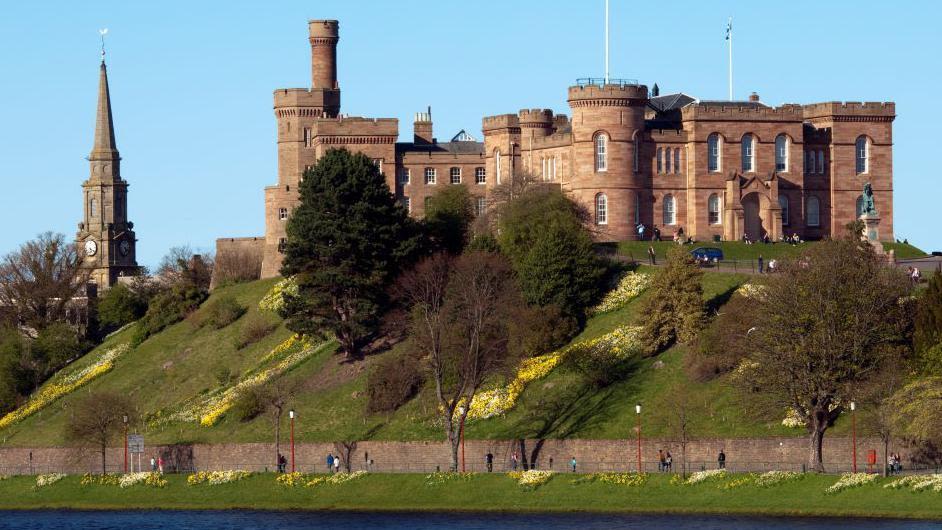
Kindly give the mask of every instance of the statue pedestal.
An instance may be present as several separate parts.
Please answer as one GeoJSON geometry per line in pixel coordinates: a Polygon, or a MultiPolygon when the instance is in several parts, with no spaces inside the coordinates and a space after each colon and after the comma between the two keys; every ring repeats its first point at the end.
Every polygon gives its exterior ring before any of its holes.
{"type": "Polygon", "coordinates": [[[881,255],[885,253],[882,245],[879,241],[879,224],[881,219],[877,213],[865,213],[858,218],[864,223],[864,230],[861,239],[870,243],[876,252],[881,255]]]}

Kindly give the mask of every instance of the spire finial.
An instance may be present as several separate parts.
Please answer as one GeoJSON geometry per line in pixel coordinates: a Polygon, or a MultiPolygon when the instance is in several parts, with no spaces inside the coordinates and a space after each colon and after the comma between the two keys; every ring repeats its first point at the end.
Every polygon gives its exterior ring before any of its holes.
{"type": "Polygon", "coordinates": [[[102,64],[106,63],[105,62],[105,53],[106,55],[105,48],[104,37],[108,32],[108,28],[103,28],[98,30],[101,40],[101,56],[102,64]]]}

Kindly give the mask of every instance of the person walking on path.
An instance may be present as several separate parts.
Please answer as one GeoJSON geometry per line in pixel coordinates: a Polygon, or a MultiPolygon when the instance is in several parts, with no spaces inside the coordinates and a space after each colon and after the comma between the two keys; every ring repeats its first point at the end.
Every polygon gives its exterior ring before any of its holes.
{"type": "Polygon", "coordinates": [[[489,473],[493,471],[493,461],[494,455],[490,452],[489,451],[486,455],[486,462],[487,472],[490,472],[489,473]]]}
{"type": "Polygon", "coordinates": [[[656,253],[654,248],[653,245],[649,245],[648,250],[649,264],[652,265],[656,265],[656,253]]]}
{"type": "Polygon", "coordinates": [[[284,455],[279,453],[277,457],[277,463],[278,473],[285,473],[286,471],[287,460],[284,455]]]}
{"type": "Polygon", "coordinates": [[[153,456],[150,460],[151,471],[154,472],[158,471],[157,470],[157,462],[155,458],[153,456]]]}
{"type": "Polygon", "coordinates": [[[662,472],[666,470],[666,458],[663,450],[659,448],[658,453],[658,472],[662,472]]]}
{"type": "Polygon", "coordinates": [[[669,450],[666,454],[665,461],[666,469],[667,473],[672,471],[672,456],[669,450]]]}
{"type": "Polygon", "coordinates": [[[157,468],[159,473],[162,474],[164,473],[164,461],[162,457],[163,456],[158,456],[157,461],[157,468]]]}
{"type": "Polygon", "coordinates": [[[515,450],[512,454],[511,459],[512,470],[515,471],[517,470],[518,462],[518,456],[515,450]]]}
{"type": "Polygon", "coordinates": [[[334,464],[334,456],[330,453],[329,452],[326,458],[327,471],[328,473],[332,472],[334,464]]]}
{"type": "Polygon", "coordinates": [[[725,452],[721,449],[718,456],[718,468],[721,469],[725,469],[726,465],[726,457],[725,452]]]}
{"type": "Polygon", "coordinates": [[[571,468],[573,473],[575,473],[576,472],[577,462],[576,458],[573,456],[570,462],[571,468]]]}
{"type": "Polygon", "coordinates": [[[764,259],[761,253],[758,257],[757,262],[758,273],[761,274],[764,272],[764,259]]]}
{"type": "Polygon", "coordinates": [[[334,472],[339,474],[340,470],[341,458],[338,454],[338,456],[334,457],[334,472]]]}

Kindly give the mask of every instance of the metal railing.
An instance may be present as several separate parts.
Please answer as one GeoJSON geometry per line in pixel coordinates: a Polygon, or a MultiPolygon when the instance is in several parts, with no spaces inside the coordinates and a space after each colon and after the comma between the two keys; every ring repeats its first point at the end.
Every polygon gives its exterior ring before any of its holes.
{"type": "Polygon", "coordinates": [[[611,85],[617,85],[622,87],[627,86],[638,86],[639,84],[638,80],[634,79],[608,78],[594,78],[590,77],[588,78],[579,78],[576,80],[576,84],[581,87],[594,85],[598,86],[611,85]]]}

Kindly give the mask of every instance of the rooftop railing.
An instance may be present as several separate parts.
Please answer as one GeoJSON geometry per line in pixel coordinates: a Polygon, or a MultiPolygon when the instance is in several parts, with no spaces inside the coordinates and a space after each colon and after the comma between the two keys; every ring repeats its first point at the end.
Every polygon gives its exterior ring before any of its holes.
{"type": "Polygon", "coordinates": [[[601,87],[607,85],[616,85],[621,87],[630,86],[638,86],[639,84],[636,79],[604,78],[579,78],[575,81],[578,86],[583,87],[595,85],[601,87]]]}

